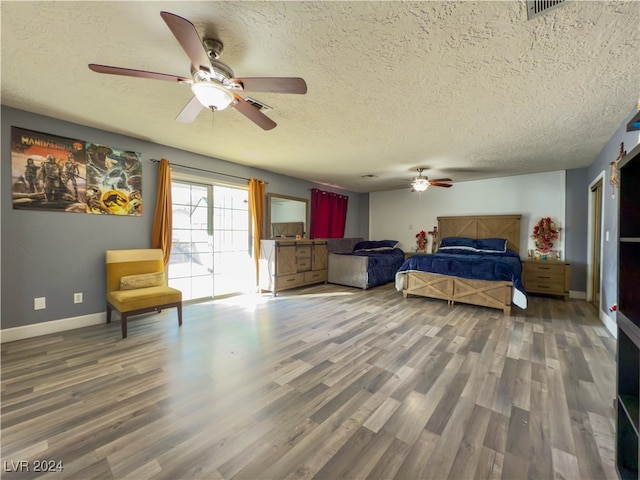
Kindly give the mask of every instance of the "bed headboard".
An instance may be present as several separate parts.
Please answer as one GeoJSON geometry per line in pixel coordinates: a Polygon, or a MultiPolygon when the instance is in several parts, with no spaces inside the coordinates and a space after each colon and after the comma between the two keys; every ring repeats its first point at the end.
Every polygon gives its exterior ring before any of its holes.
{"type": "Polygon", "coordinates": [[[438,230],[439,240],[446,237],[465,237],[477,239],[488,238],[503,238],[507,239],[507,248],[520,252],[520,225],[522,215],[484,215],[482,216],[456,216],[438,217],[438,230]]]}

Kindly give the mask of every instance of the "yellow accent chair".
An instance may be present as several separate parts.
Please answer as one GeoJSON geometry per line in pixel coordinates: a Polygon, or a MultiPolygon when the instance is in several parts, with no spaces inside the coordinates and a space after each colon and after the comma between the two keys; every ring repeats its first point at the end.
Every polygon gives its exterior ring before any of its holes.
{"type": "Polygon", "coordinates": [[[155,311],[159,312],[165,308],[177,307],[179,327],[182,325],[182,292],[166,285],[163,257],[162,249],[129,249],[127,250],[106,250],[106,281],[107,323],[111,323],[111,313],[114,308],[121,314],[122,334],[123,339],[127,337],[127,320],[129,316],[155,311]]]}

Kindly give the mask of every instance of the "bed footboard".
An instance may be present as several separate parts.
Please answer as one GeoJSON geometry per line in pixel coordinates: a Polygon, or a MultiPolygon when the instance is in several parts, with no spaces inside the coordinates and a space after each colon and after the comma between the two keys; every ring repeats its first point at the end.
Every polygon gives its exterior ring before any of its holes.
{"type": "Polygon", "coordinates": [[[496,281],[476,280],[430,273],[426,272],[408,272],[404,275],[402,292],[405,298],[412,295],[447,300],[449,304],[462,303],[499,309],[503,310],[505,315],[510,315],[513,291],[513,283],[506,281],[496,281]]]}

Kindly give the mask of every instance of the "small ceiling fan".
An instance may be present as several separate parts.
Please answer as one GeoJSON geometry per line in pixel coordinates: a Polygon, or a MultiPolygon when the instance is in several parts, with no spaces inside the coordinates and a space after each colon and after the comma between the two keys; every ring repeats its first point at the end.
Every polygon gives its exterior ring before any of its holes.
{"type": "Polygon", "coordinates": [[[88,65],[91,70],[100,73],[161,80],[190,85],[194,95],[176,117],[177,121],[188,123],[194,121],[204,106],[214,111],[222,110],[230,106],[238,111],[265,130],[273,129],[277,124],[258,109],[235,92],[240,91],[304,94],[308,91],[304,79],[297,77],[259,77],[237,78],[230,67],[218,60],[224,46],[219,40],[207,38],[201,40],[194,26],[189,20],[162,10],[161,16],[186,53],[191,62],[191,78],[147,71],[95,64],[88,65]]]}
{"type": "Polygon", "coordinates": [[[429,180],[428,177],[422,176],[422,172],[426,169],[424,168],[417,168],[419,175],[413,178],[411,184],[412,188],[412,192],[416,191],[419,192],[425,191],[429,186],[433,186],[449,188],[453,185],[441,182],[449,182],[453,181],[449,178],[444,178],[429,180]]]}

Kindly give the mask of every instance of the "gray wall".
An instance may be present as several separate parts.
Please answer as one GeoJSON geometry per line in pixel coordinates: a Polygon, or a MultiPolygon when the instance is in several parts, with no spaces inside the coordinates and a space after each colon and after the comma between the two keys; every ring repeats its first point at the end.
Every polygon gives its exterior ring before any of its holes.
{"type": "Polygon", "coordinates": [[[587,236],[588,222],[588,185],[587,168],[581,169],[566,170],[566,206],[564,225],[566,260],[571,262],[570,291],[586,292],[587,282],[587,246],[588,240],[587,236]]]}
{"type": "MultiPolygon", "coordinates": [[[[150,159],[166,158],[176,163],[248,178],[255,177],[268,181],[267,192],[309,198],[311,188],[335,191],[322,185],[183,151],[137,139],[1,106],[1,128],[2,162],[0,173],[2,187],[0,191],[1,215],[1,276],[0,319],[2,329],[105,312],[105,282],[104,253],[106,249],[149,248],[155,204],[157,167],[150,159]],[[10,138],[12,125],[19,127],[140,152],[143,158],[143,214],[140,218],[39,211],[13,210],[11,198],[10,138]],[[46,297],[46,309],[35,311],[33,307],[33,297],[46,297]],[[74,292],[83,292],[83,304],[73,304],[74,292]]],[[[345,237],[368,237],[368,194],[338,191],[349,196],[345,237]]],[[[190,174],[213,178],[216,176],[193,170],[181,170],[190,174]]],[[[218,177],[228,182],[229,177],[218,177]]]]}
{"type": "Polygon", "coordinates": [[[612,305],[617,303],[618,297],[617,293],[618,283],[617,278],[618,256],[618,247],[617,243],[618,233],[618,220],[619,202],[618,191],[615,192],[615,198],[612,198],[612,188],[608,180],[610,172],[610,163],[618,157],[620,143],[624,142],[626,152],[631,151],[638,143],[640,139],[639,131],[631,132],[626,132],[626,125],[638,110],[634,109],[616,131],[593,163],[588,167],[586,183],[584,187],[585,192],[590,184],[603,170],[605,174],[603,218],[603,240],[607,230],[609,234],[609,241],[604,241],[602,260],[602,295],[601,302],[602,308],[606,313],[612,305]]]}

